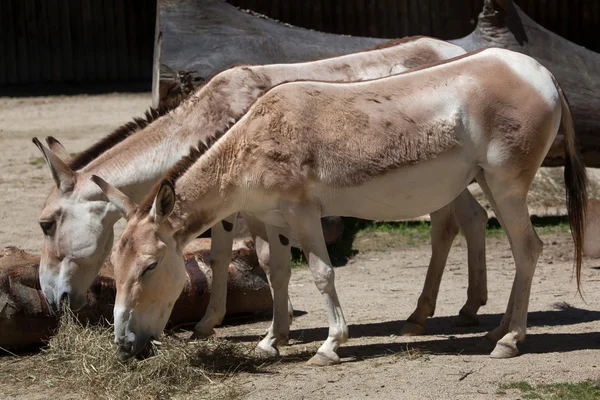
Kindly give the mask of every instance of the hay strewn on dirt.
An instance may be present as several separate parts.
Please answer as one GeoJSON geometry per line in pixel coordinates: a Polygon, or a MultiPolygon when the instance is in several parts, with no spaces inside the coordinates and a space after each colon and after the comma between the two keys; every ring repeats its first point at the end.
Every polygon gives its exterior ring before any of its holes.
{"type": "Polygon", "coordinates": [[[30,378],[35,377],[44,384],[83,392],[91,398],[114,399],[169,399],[178,394],[193,394],[193,398],[235,398],[241,394],[240,389],[230,382],[230,378],[238,371],[257,371],[263,362],[253,357],[253,348],[246,345],[222,340],[198,341],[191,342],[182,340],[172,336],[163,338],[162,342],[154,342],[152,355],[144,359],[137,359],[121,362],[116,359],[116,349],[112,342],[113,338],[112,327],[82,326],[70,312],[61,317],[61,325],[56,335],[52,337],[40,354],[32,357],[37,359],[27,371],[22,371],[14,376],[17,380],[22,373],[30,378]]]}

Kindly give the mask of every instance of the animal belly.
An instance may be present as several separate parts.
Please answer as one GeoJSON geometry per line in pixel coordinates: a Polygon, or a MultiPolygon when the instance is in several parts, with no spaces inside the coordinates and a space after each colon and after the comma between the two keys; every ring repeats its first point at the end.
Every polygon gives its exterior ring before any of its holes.
{"type": "Polygon", "coordinates": [[[314,193],[321,203],[323,215],[349,216],[374,220],[398,220],[418,217],[437,210],[454,200],[467,186],[477,173],[478,169],[461,150],[444,153],[432,160],[417,164],[400,167],[372,180],[353,187],[336,188],[326,187],[317,187],[314,193]]]}

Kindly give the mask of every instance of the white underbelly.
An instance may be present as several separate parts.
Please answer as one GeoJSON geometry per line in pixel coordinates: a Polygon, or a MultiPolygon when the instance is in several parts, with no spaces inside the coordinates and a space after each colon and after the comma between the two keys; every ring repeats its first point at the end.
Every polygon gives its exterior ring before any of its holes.
{"type": "Polygon", "coordinates": [[[459,148],[439,156],[432,160],[414,165],[404,166],[372,180],[355,187],[334,188],[319,184],[315,185],[311,191],[311,197],[320,202],[323,215],[347,216],[375,220],[398,220],[418,217],[437,210],[454,200],[467,186],[472,180],[479,169],[459,148]]]}

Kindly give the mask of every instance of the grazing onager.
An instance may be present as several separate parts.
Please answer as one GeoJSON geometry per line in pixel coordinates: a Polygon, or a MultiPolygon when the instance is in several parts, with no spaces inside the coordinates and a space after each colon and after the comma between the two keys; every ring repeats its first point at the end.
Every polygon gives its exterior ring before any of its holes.
{"type": "MultiPolygon", "coordinates": [[[[551,73],[531,57],[507,50],[491,48],[411,72],[377,80],[355,83],[294,82],[277,86],[259,99],[247,114],[186,171],[174,171],[159,183],[139,207],[98,177],[92,178],[129,220],[113,256],[118,291],[115,307],[115,339],[123,355],[131,355],[141,350],[150,338],[161,333],[173,304],[182,289],[185,275],[181,252],[185,243],[227,216],[241,210],[270,225],[285,238],[294,230],[308,260],[316,285],[322,294],[329,321],[329,337],[309,362],[324,365],[340,362],[336,351],[349,335],[335,288],[334,276],[320,225],[320,216],[337,215],[382,220],[404,219],[426,214],[454,200],[475,177],[484,191],[509,238],[517,270],[507,309],[500,326],[488,335],[498,341],[491,357],[511,357],[518,354],[517,343],[525,339],[528,304],[533,275],[543,245],[531,225],[526,202],[528,189],[562,122],[565,135],[565,176],[569,217],[574,239],[577,271],[580,271],[587,184],[586,172],[575,142],[572,119],[567,100],[551,73]]],[[[271,282],[274,298],[286,299],[290,270],[272,265],[271,282]]],[[[275,313],[272,328],[275,339],[288,336],[285,314],[275,313]]]]}
{"type": "MultiPolygon", "coordinates": [[[[176,109],[167,113],[152,111],[147,117],[128,124],[71,160],[69,155],[55,139],[48,138],[49,149],[37,142],[48,163],[56,184],[45,203],[39,218],[44,235],[40,267],[41,287],[50,304],[58,309],[61,298],[67,297],[74,308],[83,306],[85,294],[110,251],[113,240],[113,226],[121,216],[89,178],[93,173],[102,177],[139,202],[165,172],[188,153],[190,147],[220,137],[234,123],[246,113],[254,101],[274,86],[283,82],[301,79],[352,81],[376,78],[465,53],[460,47],[437,39],[414,37],[391,42],[385,47],[344,56],[307,63],[236,67],[220,73],[176,109]]],[[[425,319],[433,313],[440,281],[451,244],[458,230],[455,214],[467,238],[469,255],[469,279],[468,298],[459,315],[458,322],[463,324],[476,323],[477,310],[487,299],[484,238],[486,213],[466,190],[455,202],[432,214],[432,242],[433,254],[424,289],[416,309],[405,328],[406,333],[421,333],[424,329],[425,319]]],[[[210,335],[225,313],[226,274],[231,255],[231,224],[218,223],[213,228],[213,280],[211,301],[206,314],[194,330],[201,336],[210,335]]],[[[270,243],[263,223],[248,219],[249,224],[255,237],[261,264],[268,272],[269,256],[269,243],[280,253],[289,252],[289,248],[281,245],[277,236],[270,243]]],[[[286,264],[290,259],[284,254],[278,256],[286,264]]]]}

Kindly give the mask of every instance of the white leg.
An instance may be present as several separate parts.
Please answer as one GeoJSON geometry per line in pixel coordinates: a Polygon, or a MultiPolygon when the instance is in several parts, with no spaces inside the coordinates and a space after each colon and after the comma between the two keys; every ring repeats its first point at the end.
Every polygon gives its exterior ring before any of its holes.
{"type": "MultiPolygon", "coordinates": [[[[259,265],[264,272],[268,279],[270,279],[270,265],[271,261],[268,235],[266,225],[252,216],[245,213],[241,213],[249,229],[251,235],[255,244],[259,265]]],[[[291,325],[293,321],[293,306],[288,296],[287,304],[289,323],[291,325]]],[[[288,246],[287,251],[288,253],[286,263],[289,264],[289,260],[291,257],[291,248],[288,246]]],[[[274,236],[278,243],[279,239],[277,234],[274,236]]],[[[284,344],[282,341],[280,344],[284,344]]]]}
{"type": "Polygon", "coordinates": [[[232,258],[233,233],[236,220],[236,214],[228,217],[211,228],[211,259],[210,263],[212,272],[212,280],[210,300],[204,317],[195,325],[193,338],[203,338],[208,337],[214,334],[214,327],[222,322],[226,311],[227,283],[228,268],[232,258]]]}
{"type": "MultiPolygon", "coordinates": [[[[289,333],[290,321],[287,304],[288,296],[288,287],[291,274],[290,257],[290,245],[289,241],[290,233],[290,228],[279,228],[267,225],[266,226],[271,265],[269,278],[273,299],[273,321],[267,332],[267,334],[258,345],[256,349],[258,355],[262,357],[274,357],[279,355],[278,345],[282,342],[287,343],[289,333]]],[[[257,243],[261,242],[261,247],[264,247],[264,241],[259,237],[257,237],[257,243]]]]}
{"type": "Polygon", "coordinates": [[[483,207],[477,202],[470,192],[466,188],[453,203],[456,219],[465,236],[468,250],[468,271],[469,281],[467,295],[467,301],[460,311],[458,316],[455,321],[455,325],[460,326],[476,326],[479,322],[477,316],[478,309],[487,302],[487,278],[485,244],[485,231],[487,223],[487,213],[483,207]]]}
{"type": "Polygon", "coordinates": [[[307,363],[317,365],[330,365],[340,363],[339,357],[336,352],[340,345],[346,342],[348,338],[348,328],[337,295],[334,282],[334,273],[325,243],[318,210],[312,206],[294,205],[286,212],[286,218],[292,228],[297,234],[298,239],[307,258],[316,285],[322,295],[329,322],[329,335],[324,344],[318,349],[317,354],[310,359],[307,363]]]}
{"type": "MultiPolygon", "coordinates": [[[[509,322],[512,316],[512,309],[513,311],[515,285],[516,281],[514,281],[513,284],[507,305],[506,311],[501,320],[499,326],[486,334],[487,338],[496,342],[502,338],[508,331],[509,322]]],[[[510,232],[506,230],[504,221],[483,173],[480,173],[477,178],[477,181],[489,202],[494,212],[497,219],[503,228],[510,244],[512,249],[512,241],[510,236],[510,232]]]]}
{"type": "Polygon", "coordinates": [[[495,348],[491,354],[492,358],[506,358],[516,356],[518,352],[517,343],[525,339],[528,307],[532,282],[538,258],[542,251],[543,243],[536,234],[531,223],[526,204],[526,190],[520,191],[513,186],[521,183],[515,180],[510,191],[505,190],[507,182],[485,173],[487,189],[493,199],[501,218],[503,226],[509,237],[516,268],[516,272],[506,314],[503,319],[504,326],[508,320],[508,331],[497,343],[495,348]]]}
{"type": "Polygon", "coordinates": [[[415,335],[421,335],[425,333],[426,318],[434,314],[436,302],[444,269],[452,243],[457,234],[459,229],[454,216],[452,204],[450,204],[437,211],[430,214],[431,218],[431,240],[432,254],[427,272],[425,283],[416,308],[408,319],[402,330],[402,335],[410,336],[415,335]]]}

